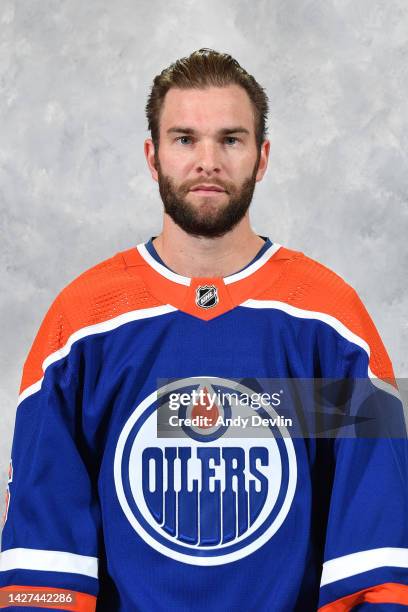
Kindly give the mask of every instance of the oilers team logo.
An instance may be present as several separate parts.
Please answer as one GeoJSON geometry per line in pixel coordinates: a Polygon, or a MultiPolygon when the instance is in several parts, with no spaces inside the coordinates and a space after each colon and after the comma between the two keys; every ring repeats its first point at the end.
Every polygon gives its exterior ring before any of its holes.
{"type": "Polygon", "coordinates": [[[205,308],[210,308],[215,306],[218,302],[218,294],[217,287],[213,285],[207,285],[203,286],[198,286],[196,290],[196,303],[198,307],[205,308]]]}
{"type": "Polygon", "coordinates": [[[197,385],[188,385],[185,389],[194,390],[197,401],[182,403],[178,411],[178,416],[182,431],[194,440],[209,442],[221,436],[226,432],[228,428],[226,424],[231,417],[232,413],[230,404],[227,402],[215,402],[210,400],[210,393],[214,391],[210,385],[202,384],[202,378],[197,385]]]}
{"type": "MultiPolygon", "coordinates": [[[[116,491],[122,510],[138,536],[159,552],[183,563],[212,566],[236,561],[254,552],[271,539],[283,523],[290,509],[296,488],[297,470],[295,450],[287,429],[281,425],[267,427],[259,437],[232,424],[238,419],[249,420],[255,412],[251,406],[243,406],[239,398],[254,391],[233,380],[207,376],[173,380],[147,397],[135,408],[120,434],[115,452],[114,471],[116,491]],[[168,429],[160,430],[157,423],[160,418],[170,423],[168,429]],[[173,402],[174,396],[181,398],[179,404],[173,402]],[[218,400],[222,391],[223,402],[218,400]]],[[[278,416],[271,404],[257,410],[257,414],[271,419],[278,416]]]]}

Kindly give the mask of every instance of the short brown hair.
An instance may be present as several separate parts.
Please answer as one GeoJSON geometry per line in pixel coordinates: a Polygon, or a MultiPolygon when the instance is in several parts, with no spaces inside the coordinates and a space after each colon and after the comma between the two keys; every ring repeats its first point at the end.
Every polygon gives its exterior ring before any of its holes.
{"type": "Polygon", "coordinates": [[[203,89],[210,86],[221,87],[236,84],[244,88],[248,94],[255,112],[255,135],[258,151],[266,137],[267,131],[266,122],[268,111],[268,98],[264,90],[257,82],[253,76],[247,73],[231,55],[206,48],[201,48],[188,56],[177,60],[155,77],[146,106],[146,113],[148,121],[148,127],[157,153],[159,142],[159,124],[161,111],[166,93],[172,88],[188,89],[192,88],[203,89]]]}

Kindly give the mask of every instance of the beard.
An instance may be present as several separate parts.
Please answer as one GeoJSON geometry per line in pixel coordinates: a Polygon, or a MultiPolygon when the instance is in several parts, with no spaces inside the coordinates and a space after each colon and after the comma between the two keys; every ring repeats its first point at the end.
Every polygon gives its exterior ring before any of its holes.
{"type": "Polygon", "coordinates": [[[220,237],[232,230],[245,215],[251,203],[256,183],[256,176],[259,164],[260,155],[258,154],[254,169],[250,177],[244,180],[241,186],[237,188],[235,184],[230,182],[222,182],[202,179],[201,183],[216,184],[227,192],[219,198],[228,197],[228,201],[223,203],[213,202],[213,196],[196,196],[201,200],[194,203],[187,200],[190,189],[199,184],[198,180],[189,183],[185,183],[177,187],[172,179],[162,173],[160,163],[157,156],[156,165],[158,176],[159,190],[165,211],[179,227],[189,234],[204,237],[220,237]]]}

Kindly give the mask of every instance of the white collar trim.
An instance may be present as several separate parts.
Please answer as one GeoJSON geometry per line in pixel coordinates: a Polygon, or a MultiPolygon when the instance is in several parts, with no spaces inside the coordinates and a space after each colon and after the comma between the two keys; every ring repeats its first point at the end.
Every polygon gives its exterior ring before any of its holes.
{"type": "MultiPolygon", "coordinates": [[[[140,243],[136,247],[139,253],[146,262],[159,273],[163,276],[172,281],[189,287],[192,279],[174,272],[156,260],[148,251],[144,243],[140,243]]],[[[261,257],[243,270],[223,278],[224,284],[226,285],[240,280],[249,276],[264,265],[281,247],[281,245],[277,243],[273,243],[265,252],[261,257]]]]}
{"type": "Polygon", "coordinates": [[[250,265],[239,272],[233,274],[228,276],[223,279],[226,285],[237,281],[249,276],[264,265],[281,247],[281,245],[277,243],[273,243],[265,252],[262,256],[250,265]]]}

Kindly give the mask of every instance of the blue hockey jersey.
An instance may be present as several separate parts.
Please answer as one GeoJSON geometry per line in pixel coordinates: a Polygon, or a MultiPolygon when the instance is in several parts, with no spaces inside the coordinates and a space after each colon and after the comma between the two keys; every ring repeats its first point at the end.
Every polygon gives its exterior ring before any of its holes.
{"type": "Polygon", "coordinates": [[[142,243],[87,270],[61,291],[46,314],[23,368],[11,455],[0,559],[0,608],[55,609],[89,612],[233,611],[282,612],[298,611],[395,610],[408,605],[408,459],[406,438],[293,436],[287,422],[269,420],[262,430],[234,426],[234,417],[280,416],[280,387],[268,396],[261,380],[366,378],[394,400],[397,394],[391,362],[372,321],[355,291],[332,271],[301,253],[273,244],[246,269],[224,278],[185,278],[153,259],[142,243]],[[242,400],[264,391],[264,398],[255,408],[242,400]]]}

